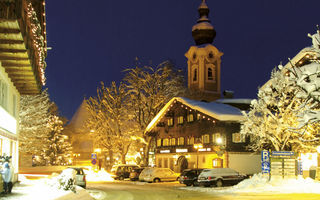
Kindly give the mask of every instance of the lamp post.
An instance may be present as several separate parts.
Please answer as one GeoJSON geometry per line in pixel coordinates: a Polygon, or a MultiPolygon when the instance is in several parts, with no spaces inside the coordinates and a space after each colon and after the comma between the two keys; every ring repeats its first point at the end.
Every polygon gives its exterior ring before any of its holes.
{"type": "Polygon", "coordinates": [[[203,147],[202,143],[198,140],[193,146],[197,151],[197,166],[196,164],[197,167],[196,168],[198,169],[198,156],[199,152],[198,154],[200,148],[201,150],[203,147]]]}

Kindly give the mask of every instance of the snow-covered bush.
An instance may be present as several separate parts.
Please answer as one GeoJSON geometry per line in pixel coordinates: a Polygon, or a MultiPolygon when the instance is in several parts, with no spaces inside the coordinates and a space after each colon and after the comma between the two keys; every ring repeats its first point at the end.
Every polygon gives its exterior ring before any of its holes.
{"type": "Polygon", "coordinates": [[[76,177],[76,171],[73,169],[69,168],[64,170],[58,176],[52,179],[53,180],[50,185],[51,185],[60,189],[66,190],[70,190],[75,193],[76,191],[75,185],[74,185],[76,177]]]}

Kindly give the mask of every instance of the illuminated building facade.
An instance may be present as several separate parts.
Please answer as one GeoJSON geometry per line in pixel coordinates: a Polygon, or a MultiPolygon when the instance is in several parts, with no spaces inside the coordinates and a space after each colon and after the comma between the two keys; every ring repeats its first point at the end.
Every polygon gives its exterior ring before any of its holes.
{"type": "Polygon", "coordinates": [[[45,0],[0,0],[0,155],[12,156],[11,162],[16,174],[18,171],[18,164],[19,160],[18,151],[19,119],[18,115],[19,111],[19,105],[20,95],[32,95],[39,94],[45,82],[44,72],[46,65],[44,60],[47,54],[46,35],[45,6],[45,0]]]}

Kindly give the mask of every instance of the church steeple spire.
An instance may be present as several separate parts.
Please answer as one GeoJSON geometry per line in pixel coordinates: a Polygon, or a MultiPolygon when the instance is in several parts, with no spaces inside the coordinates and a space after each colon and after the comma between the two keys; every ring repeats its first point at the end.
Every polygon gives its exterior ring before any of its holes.
{"type": "Polygon", "coordinates": [[[202,2],[198,8],[199,16],[200,16],[197,22],[192,28],[192,35],[195,41],[196,45],[207,44],[213,43],[212,42],[216,35],[216,32],[213,27],[210,23],[210,20],[208,19],[209,9],[205,1],[206,0],[202,0],[202,2]]]}

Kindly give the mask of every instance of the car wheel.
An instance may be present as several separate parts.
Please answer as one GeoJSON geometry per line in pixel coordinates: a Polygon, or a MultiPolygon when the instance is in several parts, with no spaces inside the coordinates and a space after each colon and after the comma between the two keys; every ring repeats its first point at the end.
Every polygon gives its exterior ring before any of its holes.
{"type": "Polygon", "coordinates": [[[186,186],[191,186],[192,184],[191,183],[187,183],[186,186]]]}
{"type": "Polygon", "coordinates": [[[216,186],[218,187],[222,187],[223,185],[223,181],[220,179],[219,178],[216,182],[216,186]]]}
{"type": "Polygon", "coordinates": [[[155,183],[159,183],[160,181],[160,179],[158,178],[156,178],[152,181],[155,183]]]}
{"type": "Polygon", "coordinates": [[[199,186],[199,184],[197,180],[194,180],[192,184],[194,186],[199,186]]]}
{"type": "Polygon", "coordinates": [[[121,176],[120,175],[119,180],[124,180],[124,178],[125,177],[121,176]]]}

